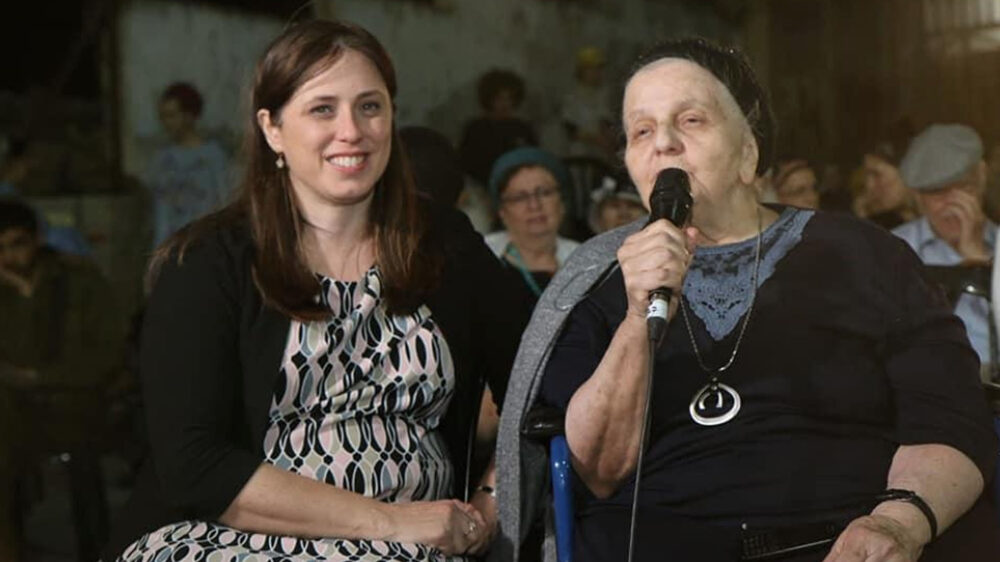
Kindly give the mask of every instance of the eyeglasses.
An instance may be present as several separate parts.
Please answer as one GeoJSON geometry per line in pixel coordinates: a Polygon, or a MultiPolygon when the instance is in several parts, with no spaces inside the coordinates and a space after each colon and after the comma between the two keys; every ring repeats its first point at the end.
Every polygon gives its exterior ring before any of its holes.
{"type": "Polygon", "coordinates": [[[548,186],[546,187],[538,187],[530,192],[523,192],[516,194],[505,196],[501,198],[501,202],[506,205],[513,206],[526,206],[532,199],[539,202],[553,198],[559,194],[559,187],[548,186]]]}

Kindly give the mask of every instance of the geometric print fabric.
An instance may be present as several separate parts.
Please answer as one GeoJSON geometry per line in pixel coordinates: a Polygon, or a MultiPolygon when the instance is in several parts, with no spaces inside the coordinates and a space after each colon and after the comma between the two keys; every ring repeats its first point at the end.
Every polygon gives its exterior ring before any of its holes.
{"type": "MultiPolygon", "coordinates": [[[[437,428],[446,411],[454,389],[455,373],[448,345],[425,305],[408,316],[390,316],[381,305],[381,276],[376,265],[358,282],[343,282],[320,276],[320,301],[331,310],[330,320],[307,323],[292,321],[270,411],[263,446],[264,459],[274,466],[376,499],[392,502],[444,499],[449,496],[454,476],[447,448],[437,428]]],[[[423,545],[344,539],[303,539],[237,531],[215,522],[189,521],[168,525],[141,538],[123,553],[122,559],[149,561],[187,560],[200,561],[328,560],[335,561],[416,560],[460,560],[423,545]]]]}

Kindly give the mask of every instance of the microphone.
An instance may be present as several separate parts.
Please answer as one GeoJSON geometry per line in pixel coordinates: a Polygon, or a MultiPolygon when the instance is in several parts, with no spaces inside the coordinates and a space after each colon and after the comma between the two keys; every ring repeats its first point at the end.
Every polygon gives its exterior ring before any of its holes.
{"type": "MultiPolygon", "coordinates": [[[[677,226],[683,226],[688,220],[692,203],[689,178],[684,170],[677,168],[666,168],[659,172],[649,199],[650,213],[647,225],[664,218],[677,226]]],[[[660,287],[650,292],[649,297],[650,304],[647,310],[647,326],[650,339],[657,346],[666,332],[668,305],[672,292],[668,287],[660,287]]]]}

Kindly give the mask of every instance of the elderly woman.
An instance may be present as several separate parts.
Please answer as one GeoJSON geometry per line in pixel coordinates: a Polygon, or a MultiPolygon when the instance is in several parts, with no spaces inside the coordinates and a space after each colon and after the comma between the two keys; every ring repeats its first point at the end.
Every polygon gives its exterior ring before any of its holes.
{"type": "Polygon", "coordinates": [[[530,527],[540,499],[537,446],[518,439],[526,407],[539,399],[562,411],[576,484],[575,560],[624,560],[628,549],[629,524],[646,389],[652,383],[652,418],[639,489],[635,560],[738,560],[794,548],[783,560],[841,562],[932,560],[991,560],[1000,555],[992,514],[977,502],[998,452],[977,372],[977,360],[956,317],[923,276],[917,256],[888,233],[848,217],[758,203],[752,182],[770,163],[773,125],[763,92],[743,57],[697,39],[664,43],[641,56],[625,84],[622,115],[626,139],[625,166],[646,201],[661,169],[680,168],[690,177],[693,205],[690,225],[636,223],[602,235],[581,247],[550,284],[522,341],[501,423],[499,448],[502,548],[496,557],[511,556],[530,527]],[[661,286],[673,290],[669,328],[652,361],[645,317],[651,291],[661,286]]]}
{"type": "Polygon", "coordinates": [[[141,370],[151,453],[105,559],[130,560],[430,560],[486,550],[495,528],[492,468],[480,480],[466,472],[484,377],[500,398],[523,322],[512,291],[496,280],[503,272],[479,237],[456,211],[432,209],[418,199],[394,126],[395,75],[387,53],[371,34],[353,25],[314,20],[292,26],[273,42],[257,66],[248,123],[245,176],[240,197],[224,210],[190,226],[158,251],[142,337],[141,370]]]}
{"type": "Polygon", "coordinates": [[[545,288],[555,272],[579,244],[557,235],[565,213],[561,195],[570,182],[569,173],[558,158],[544,150],[532,147],[523,147],[506,153],[497,160],[490,174],[489,188],[498,209],[498,216],[506,229],[485,236],[486,243],[508,268],[517,272],[531,294],[532,305],[545,288]]]}

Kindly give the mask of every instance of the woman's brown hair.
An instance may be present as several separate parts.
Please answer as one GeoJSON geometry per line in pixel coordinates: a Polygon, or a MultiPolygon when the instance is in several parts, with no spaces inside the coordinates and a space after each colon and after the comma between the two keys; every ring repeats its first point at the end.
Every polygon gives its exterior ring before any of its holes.
{"type": "MultiPolygon", "coordinates": [[[[293,195],[287,169],[275,166],[276,158],[258,125],[256,113],[264,108],[278,121],[281,110],[300,86],[335,63],[347,49],[364,55],[376,66],[393,100],[397,90],[394,68],[388,55],[377,39],[361,27],[343,22],[313,20],[294,24],[273,41],[257,64],[244,142],[245,171],[235,201],[220,211],[191,224],[156,250],[150,265],[149,279],[153,279],[164,262],[175,254],[179,264],[187,247],[206,233],[228,225],[248,224],[255,247],[253,279],[266,304],[294,318],[305,320],[325,319],[331,313],[315,299],[320,289],[318,280],[305,263],[300,242],[302,220],[293,195]]],[[[414,181],[394,125],[392,145],[387,166],[376,186],[369,212],[369,223],[375,243],[377,260],[382,277],[382,294],[388,310],[393,313],[405,313],[413,310],[436,281],[440,262],[421,251],[426,225],[418,206],[414,181]]]]}

